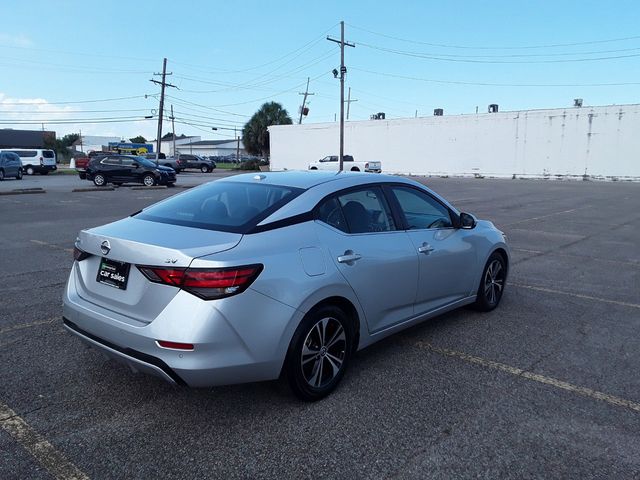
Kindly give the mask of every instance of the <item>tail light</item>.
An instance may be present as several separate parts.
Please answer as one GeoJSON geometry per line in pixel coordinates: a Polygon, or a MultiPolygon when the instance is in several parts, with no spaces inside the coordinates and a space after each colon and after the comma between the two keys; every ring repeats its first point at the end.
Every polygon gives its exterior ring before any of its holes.
{"type": "Polygon", "coordinates": [[[81,261],[91,256],[92,255],[80,249],[76,246],[74,245],[73,253],[73,257],[75,261],[81,261]]]}
{"type": "Polygon", "coordinates": [[[152,282],[174,286],[178,287],[202,299],[209,300],[224,298],[241,293],[248,288],[262,271],[263,266],[259,264],[236,267],[224,268],[193,268],[189,269],[181,268],[170,268],[146,266],[138,266],[138,268],[145,277],[152,282]]]}
{"type": "Polygon", "coordinates": [[[369,163],[365,163],[365,169],[368,169],[369,167],[369,163]]]}
{"type": "Polygon", "coordinates": [[[40,158],[40,165],[43,165],[44,164],[44,160],[42,156],[40,158]]]}

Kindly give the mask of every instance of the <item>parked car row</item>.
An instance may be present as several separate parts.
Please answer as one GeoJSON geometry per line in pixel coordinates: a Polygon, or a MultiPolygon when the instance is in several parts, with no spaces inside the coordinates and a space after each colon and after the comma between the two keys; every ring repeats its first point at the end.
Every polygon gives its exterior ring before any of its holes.
{"type": "Polygon", "coordinates": [[[23,174],[32,175],[36,173],[43,175],[45,175],[57,169],[55,151],[48,149],[36,149],[5,148],[0,150],[1,153],[11,152],[18,156],[23,174]]]}

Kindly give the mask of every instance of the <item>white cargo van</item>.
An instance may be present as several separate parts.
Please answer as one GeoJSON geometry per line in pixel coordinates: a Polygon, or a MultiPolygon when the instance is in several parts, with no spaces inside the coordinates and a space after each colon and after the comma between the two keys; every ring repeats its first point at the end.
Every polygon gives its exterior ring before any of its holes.
{"type": "Polygon", "coordinates": [[[57,169],[55,151],[48,149],[32,149],[8,148],[0,150],[0,151],[13,152],[19,156],[21,161],[24,173],[31,175],[38,173],[45,175],[57,169]]]}

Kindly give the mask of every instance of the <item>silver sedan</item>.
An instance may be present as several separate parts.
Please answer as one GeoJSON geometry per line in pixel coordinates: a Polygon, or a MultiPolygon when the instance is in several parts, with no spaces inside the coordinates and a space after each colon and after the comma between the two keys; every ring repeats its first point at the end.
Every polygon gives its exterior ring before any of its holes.
{"type": "Polygon", "coordinates": [[[211,182],[160,202],[126,218],[103,226],[81,231],[74,250],[75,259],[63,298],[64,327],[89,344],[138,371],[157,375],[172,383],[197,387],[275,379],[285,375],[294,393],[304,400],[318,400],[335,389],[355,352],[387,336],[439,314],[470,304],[485,312],[497,308],[504,291],[510,255],[503,233],[491,223],[459,211],[425,186],[405,178],[376,174],[320,172],[277,172],[240,175],[211,182]]]}

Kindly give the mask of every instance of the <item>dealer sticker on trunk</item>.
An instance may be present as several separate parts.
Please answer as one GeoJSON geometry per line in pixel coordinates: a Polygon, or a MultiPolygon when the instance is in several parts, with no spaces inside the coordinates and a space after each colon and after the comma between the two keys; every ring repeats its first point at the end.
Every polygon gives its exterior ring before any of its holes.
{"type": "Polygon", "coordinates": [[[120,262],[105,258],[102,258],[100,264],[96,281],[120,289],[125,290],[127,285],[128,278],[130,267],[130,263],[120,262]]]}

